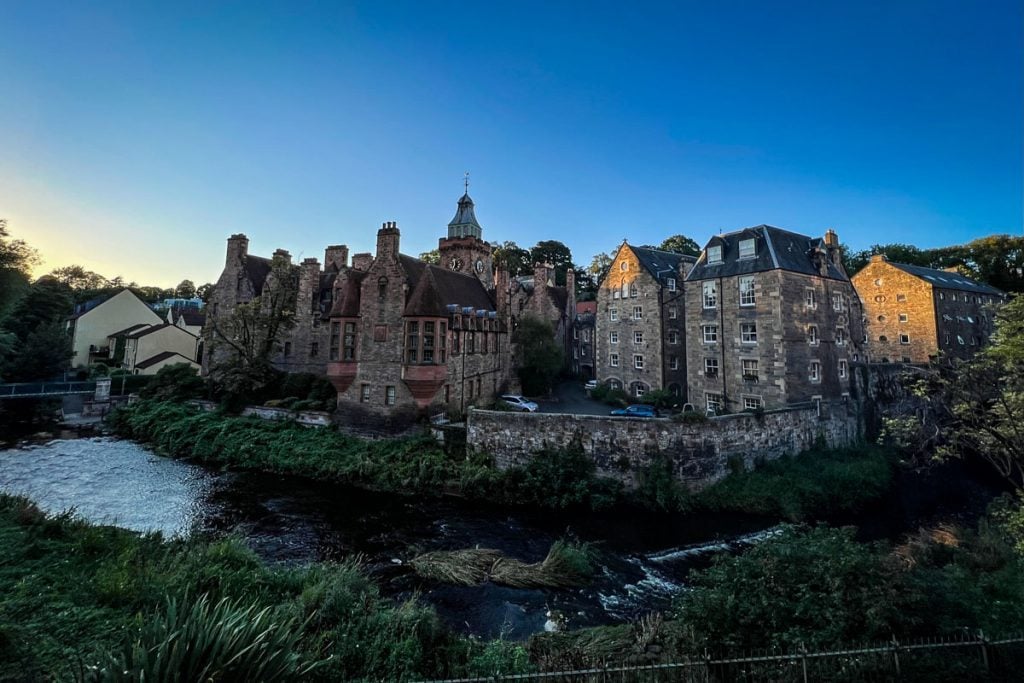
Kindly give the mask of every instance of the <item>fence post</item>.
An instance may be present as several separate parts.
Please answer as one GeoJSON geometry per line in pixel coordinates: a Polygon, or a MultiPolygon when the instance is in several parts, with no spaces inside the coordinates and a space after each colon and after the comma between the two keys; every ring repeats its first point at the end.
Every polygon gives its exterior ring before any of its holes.
{"type": "Polygon", "coordinates": [[[899,677],[901,676],[901,669],[899,655],[898,653],[899,645],[895,635],[894,635],[892,639],[892,652],[896,675],[899,677]]]}
{"type": "Polygon", "coordinates": [[[807,650],[805,645],[802,640],[800,643],[800,649],[803,680],[804,683],[808,683],[809,679],[808,677],[807,660],[806,653],[807,655],[807,650]]]}
{"type": "Polygon", "coordinates": [[[711,679],[711,657],[707,648],[706,647],[704,652],[705,670],[705,680],[710,683],[711,679]]]}
{"type": "Polygon", "coordinates": [[[981,652],[983,666],[985,671],[989,672],[989,659],[987,649],[987,642],[983,630],[979,628],[977,635],[981,652]]]}

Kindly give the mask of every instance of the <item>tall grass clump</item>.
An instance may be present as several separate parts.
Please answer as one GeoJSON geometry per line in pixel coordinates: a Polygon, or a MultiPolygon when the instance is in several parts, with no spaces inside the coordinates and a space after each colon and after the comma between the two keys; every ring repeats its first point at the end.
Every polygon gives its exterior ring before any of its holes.
{"type": "Polygon", "coordinates": [[[417,556],[409,563],[419,576],[433,580],[458,585],[478,585],[487,581],[515,588],[565,588],[586,585],[595,573],[595,554],[591,544],[558,540],[552,544],[544,560],[532,564],[506,557],[501,551],[490,549],[469,549],[450,551],[434,551],[417,556]]]}

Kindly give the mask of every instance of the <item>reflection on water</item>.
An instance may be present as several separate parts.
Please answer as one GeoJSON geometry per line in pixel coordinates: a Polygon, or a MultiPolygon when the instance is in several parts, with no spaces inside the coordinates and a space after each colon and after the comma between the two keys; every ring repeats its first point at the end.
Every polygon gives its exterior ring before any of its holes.
{"type": "Polygon", "coordinates": [[[637,513],[571,514],[493,508],[451,499],[425,499],[368,492],[349,487],[261,473],[221,472],[157,456],[135,443],[113,439],[58,440],[47,444],[0,452],[0,490],[25,495],[51,513],[71,508],[91,522],[117,525],[139,531],[159,531],[168,536],[197,532],[239,534],[264,560],[291,564],[340,559],[358,552],[386,594],[401,598],[419,594],[455,629],[485,637],[523,638],[544,628],[548,609],[566,614],[571,628],[629,620],[649,611],[666,609],[682,588],[690,568],[707,564],[713,552],[746,546],[766,536],[764,520],[722,515],[683,518],[649,517],[637,513]],[[593,585],[571,590],[522,590],[486,584],[472,587],[448,586],[419,579],[404,563],[416,554],[430,550],[487,547],[528,562],[541,561],[552,542],[567,535],[599,544],[601,569],[593,585]]]}

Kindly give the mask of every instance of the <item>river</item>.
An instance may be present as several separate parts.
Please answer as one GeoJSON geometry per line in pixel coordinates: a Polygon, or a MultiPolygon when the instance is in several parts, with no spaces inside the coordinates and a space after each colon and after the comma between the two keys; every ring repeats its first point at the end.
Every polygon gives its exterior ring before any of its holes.
{"type": "MultiPolygon", "coordinates": [[[[664,610],[685,586],[690,569],[707,565],[715,553],[742,549],[778,532],[772,521],[749,516],[717,513],[681,516],[651,515],[634,512],[571,514],[492,507],[460,500],[397,496],[298,478],[247,472],[223,472],[158,456],[133,442],[109,438],[64,439],[0,452],[0,491],[28,496],[48,512],[73,511],[90,522],[115,525],[138,531],[160,531],[164,536],[237,533],[265,562],[294,564],[336,560],[358,553],[385,593],[399,599],[418,594],[454,629],[482,637],[524,638],[544,629],[549,609],[562,612],[571,628],[621,622],[654,610],[664,610]],[[471,587],[448,586],[418,578],[405,563],[419,552],[477,547],[493,548],[527,562],[542,560],[552,542],[565,536],[598,544],[601,571],[590,587],[568,590],[522,590],[487,584],[471,587]]],[[[920,513],[894,510],[891,502],[874,512],[867,527],[873,537],[892,536],[913,523],[920,513]]]]}

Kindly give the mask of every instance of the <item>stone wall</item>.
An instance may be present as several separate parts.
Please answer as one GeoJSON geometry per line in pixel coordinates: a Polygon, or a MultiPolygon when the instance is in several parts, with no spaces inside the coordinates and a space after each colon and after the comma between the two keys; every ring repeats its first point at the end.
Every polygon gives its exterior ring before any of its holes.
{"type": "Polygon", "coordinates": [[[471,410],[467,422],[467,451],[491,454],[500,469],[527,464],[536,454],[546,449],[558,450],[577,447],[594,459],[599,475],[616,478],[630,486],[637,485],[637,475],[657,458],[668,458],[677,480],[696,490],[723,478],[732,470],[730,461],[740,462],[750,470],[758,459],[772,459],[806,450],[820,438],[833,448],[857,442],[860,434],[860,421],[856,402],[836,401],[822,404],[820,410],[814,405],[795,407],[760,414],[746,413],[710,418],[707,422],[685,423],[667,419],[639,419],[612,417],[471,410]]]}

